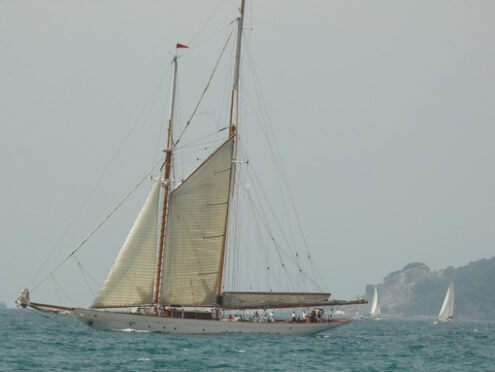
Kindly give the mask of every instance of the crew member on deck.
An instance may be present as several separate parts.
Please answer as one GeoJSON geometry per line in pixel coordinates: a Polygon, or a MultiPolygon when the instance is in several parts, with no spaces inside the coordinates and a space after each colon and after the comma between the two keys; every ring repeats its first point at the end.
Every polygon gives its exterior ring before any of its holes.
{"type": "Polygon", "coordinates": [[[260,317],[258,311],[255,311],[254,315],[253,316],[253,320],[255,321],[259,321],[260,319],[260,317]]]}

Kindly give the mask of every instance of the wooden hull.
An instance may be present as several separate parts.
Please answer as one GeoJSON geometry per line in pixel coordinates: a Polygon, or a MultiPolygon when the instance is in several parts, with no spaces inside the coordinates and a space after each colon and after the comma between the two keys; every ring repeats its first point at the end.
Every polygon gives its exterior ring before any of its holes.
{"type": "Polygon", "coordinates": [[[97,330],[143,331],[185,334],[241,333],[260,333],[294,335],[313,335],[338,326],[349,323],[352,319],[346,318],[314,323],[309,323],[282,321],[278,321],[274,323],[270,323],[247,321],[207,320],[158,317],[144,315],[75,308],[72,315],[76,317],[85,324],[97,330]]]}

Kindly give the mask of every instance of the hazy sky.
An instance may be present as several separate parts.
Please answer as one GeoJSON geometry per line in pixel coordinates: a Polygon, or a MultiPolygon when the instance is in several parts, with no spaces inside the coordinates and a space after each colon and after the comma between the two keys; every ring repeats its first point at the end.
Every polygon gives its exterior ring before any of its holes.
{"type": "MultiPolygon", "coordinates": [[[[386,274],[416,260],[436,269],[460,265],[495,254],[495,175],[492,164],[495,158],[495,2],[487,1],[337,1],[247,0],[246,47],[243,78],[254,65],[284,163],[305,235],[330,290],[341,299],[363,293],[365,284],[380,282],[386,274]]],[[[0,186],[0,299],[10,306],[20,290],[31,285],[33,276],[56,245],[44,274],[77,245],[84,237],[156,161],[167,105],[170,56],[176,41],[192,45],[181,63],[179,119],[187,119],[223,44],[229,23],[237,16],[238,0],[140,1],[0,1],[0,163],[3,177],[0,186]],[[147,111],[151,96],[154,108],[147,111]],[[66,236],[62,235],[74,217],[66,236]]],[[[110,225],[110,233],[80,259],[98,281],[104,278],[143,200],[146,189],[134,197],[110,225]]],[[[81,286],[82,278],[73,264],[74,276],[63,276],[63,290],[81,286]]],[[[254,129],[248,138],[255,165],[261,133],[254,129]]],[[[50,284],[36,299],[43,303],[55,300],[50,284]]],[[[87,306],[91,293],[79,296],[78,303],[87,306]]],[[[270,174],[259,159],[260,174],[270,174]]]]}

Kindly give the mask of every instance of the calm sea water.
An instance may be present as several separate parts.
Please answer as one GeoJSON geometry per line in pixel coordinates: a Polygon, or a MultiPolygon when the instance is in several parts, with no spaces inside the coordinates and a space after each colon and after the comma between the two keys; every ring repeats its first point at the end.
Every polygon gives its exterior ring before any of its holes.
{"type": "Polygon", "coordinates": [[[114,371],[165,370],[170,371],[214,369],[229,371],[238,370],[289,371],[360,371],[412,370],[417,371],[495,371],[495,323],[456,321],[450,324],[432,325],[431,321],[403,320],[357,320],[350,324],[316,336],[298,337],[274,335],[175,335],[151,333],[117,332],[97,332],[82,324],[77,319],[43,315],[27,310],[0,310],[0,370],[12,371],[23,370],[63,370],[114,371]]]}

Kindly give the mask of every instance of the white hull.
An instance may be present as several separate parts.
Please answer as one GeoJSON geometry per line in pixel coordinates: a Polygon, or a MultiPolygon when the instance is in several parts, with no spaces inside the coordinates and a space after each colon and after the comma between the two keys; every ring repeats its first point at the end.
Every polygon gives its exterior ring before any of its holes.
{"type": "Polygon", "coordinates": [[[434,325],[442,323],[450,323],[452,319],[453,318],[450,318],[446,319],[436,319],[438,320],[433,323],[434,325]]]}
{"type": "Polygon", "coordinates": [[[352,319],[345,319],[312,323],[280,322],[270,323],[246,321],[207,320],[158,317],[142,315],[83,309],[78,308],[73,311],[73,316],[77,317],[83,323],[97,330],[124,330],[158,332],[185,334],[191,334],[234,333],[263,333],[293,335],[313,335],[338,326],[349,323],[352,319]]]}

